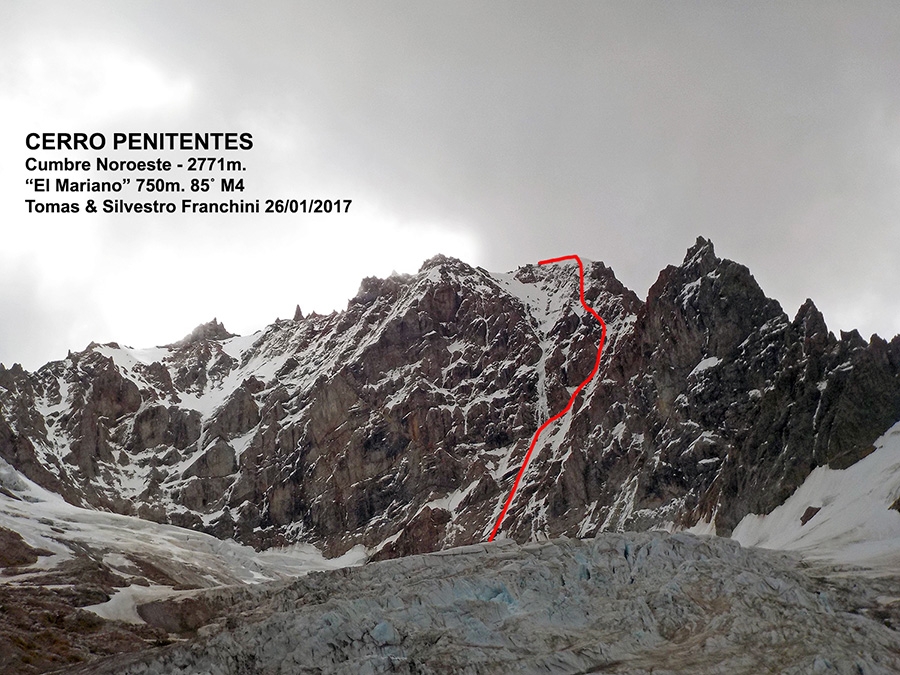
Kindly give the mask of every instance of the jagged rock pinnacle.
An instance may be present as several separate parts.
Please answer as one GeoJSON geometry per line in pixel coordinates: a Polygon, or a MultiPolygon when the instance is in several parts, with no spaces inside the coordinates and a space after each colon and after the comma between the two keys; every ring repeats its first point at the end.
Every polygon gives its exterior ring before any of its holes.
{"type": "Polygon", "coordinates": [[[691,268],[697,266],[713,268],[719,261],[715,254],[713,242],[699,235],[694,245],[687,250],[682,266],[684,268],[691,268]]]}
{"type": "Polygon", "coordinates": [[[236,335],[227,331],[223,324],[219,322],[214,317],[212,321],[197,326],[193,331],[177,343],[180,344],[188,344],[202,340],[224,340],[235,336],[236,335]]]}

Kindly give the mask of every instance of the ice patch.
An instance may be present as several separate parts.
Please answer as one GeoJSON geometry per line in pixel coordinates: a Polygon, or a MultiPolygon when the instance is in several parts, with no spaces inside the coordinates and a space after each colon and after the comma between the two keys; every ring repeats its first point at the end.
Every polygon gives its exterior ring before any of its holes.
{"type": "Polygon", "coordinates": [[[83,607],[83,609],[90,611],[104,619],[134,624],[140,624],[145,623],[137,611],[137,606],[151,601],[194,593],[191,591],[174,592],[170,587],[160,586],[153,586],[147,587],[136,585],[132,585],[121,589],[117,592],[106,602],[83,607]]]}
{"type": "Polygon", "coordinates": [[[897,423],[875,442],[876,451],[846,469],[834,470],[827,467],[818,467],[811,472],[804,482],[783,504],[764,516],[750,514],[743,517],[731,536],[743,545],[798,551],[811,558],[827,559],[840,563],[896,570],[900,562],[900,514],[891,508],[900,495],[900,423],[897,423]]]}
{"type": "Polygon", "coordinates": [[[704,519],[699,521],[693,526],[682,531],[692,534],[715,536],[716,532],[715,518],[714,516],[708,521],[704,519]]]}
{"type": "Polygon", "coordinates": [[[691,377],[716,366],[721,363],[721,359],[714,356],[713,357],[709,357],[702,360],[696,365],[689,375],[691,377]]]}

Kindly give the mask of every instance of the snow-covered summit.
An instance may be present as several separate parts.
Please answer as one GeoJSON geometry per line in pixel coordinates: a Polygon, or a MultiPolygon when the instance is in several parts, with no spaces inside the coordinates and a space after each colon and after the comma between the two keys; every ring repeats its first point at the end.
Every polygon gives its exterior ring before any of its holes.
{"type": "MultiPolygon", "coordinates": [[[[383,558],[479,541],[489,532],[538,425],[560,410],[594,365],[601,328],[579,303],[576,264],[527,265],[508,273],[492,273],[449,257],[435,256],[417,274],[365,279],[344,312],[278,321],[251,336],[233,336],[215,319],[176,344],[149,349],[97,344],[30,373],[18,368],[0,370],[0,456],[32,481],[76,504],[196,530],[259,547],[308,542],[335,556],[361,544],[383,558]]],[[[585,260],[585,298],[609,326],[600,371],[579,396],[570,413],[543,434],[500,534],[521,540],[622,529],[687,528],[706,521],[726,535],[749,513],[766,514],[786,500],[817,466],[848,467],[866,455],[875,440],[900,418],[900,343],[832,336],[811,302],[792,320],[764,293],[744,266],[716,257],[711,242],[700,237],[679,266],[668,266],[643,302],[603,264],[585,260]]]]}

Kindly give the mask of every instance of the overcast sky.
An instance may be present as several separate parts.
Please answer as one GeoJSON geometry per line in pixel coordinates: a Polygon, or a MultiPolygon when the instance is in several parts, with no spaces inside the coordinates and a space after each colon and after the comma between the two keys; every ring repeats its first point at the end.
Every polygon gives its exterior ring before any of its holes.
{"type": "MultiPolygon", "coordinates": [[[[679,262],[698,234],[713,239],[719,255],[744,263],[791,317],[806,297],[814,298],[832,330],[856,328],[890,338],[900,327],[900,2],[452,2],[441,3],[23,2],[4,0],[0,33],[0,362],[34,368],[98,340],[140,347],[172,342],[215,315],[233,332],[250,333],[300,307],[321,312],[344,308],[364,276],[416,271],[423,260],[441,251],[498,272],[569,252],[605,262],[642,298],[662,267],[679,262]],[[253,133],[254,149],[239,156],[247,165],[245,198],[326,197],[354,200],[349,214],[321,216],[28,215],[24,205],[28,131],[229,131],[253,133]]],[[[42,152],[39,158],[96,157],[98,153],[42,152]]]]}

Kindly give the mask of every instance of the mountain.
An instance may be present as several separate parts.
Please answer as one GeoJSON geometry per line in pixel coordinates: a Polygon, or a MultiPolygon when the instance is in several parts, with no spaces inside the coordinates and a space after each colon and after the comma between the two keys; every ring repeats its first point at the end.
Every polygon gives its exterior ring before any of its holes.
{"type": "MultiPolygon", "coordinates": [[[[301,312],[248,336],[234,336],[214,319],[172,345],[147,349],[95,344],[32,372],[0,366],[0,458],[25,477],[70,503],[195,530],[262,549],[306,542],[335,557],[360,544],[377,560],[485,541],[537,427],[562,407],[593,366],[602,328],[578,303],[579,276],[575,264],[529,265],[507,274],[491,273],[439,255],[425,263],[417,274],[365,279],[345,311],[325,316],[301,312]]],[[[817,467],[848,468],[873,451],[875,441],[900,419],[900,338],[865,340],[855,331],[834,337],[811,300],[790,320],[776,301],[767,298],[745,266],[716,257],[712,243],[700,237],[679,266],[665,268],[643,302],[601,262],[585,265],[585,298],[609,326],[600,369],[567,414],[543,433],[500,534],[520,542],[551,537],[584,537],[607,531],[696,528],[728,535],[749,514],[765,515],[786,501],[817,467]]]]}
{"type": "Polygon", "coordinates": [[[325,316],[301,312],[249,336],[235,336],[214,318],[174,344],[148,349],[96,343],[32,372],[0,365],[0,675],[53,672],[509,672],[715,672],[897,672],[900,579],[900,338],[864,340],[856,331],[834,336],[810,300],[790,319],[742,265],[716,257],[712,243],[700,237],[679,265],[665,268],[643,302],[602,263],[585,264],[584,299],[606,321],[607,333],[580,303],[578,267],[568,261],[494,274],[442,255],[425,262],[418,274],[365,279],[345,311],[325,316]],[[496,541],[485,545],[537,429],[562,409],[593,370],[601,338],[606,338],[599,367],[566,413],[542,432],[496,541]]]}

